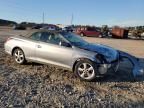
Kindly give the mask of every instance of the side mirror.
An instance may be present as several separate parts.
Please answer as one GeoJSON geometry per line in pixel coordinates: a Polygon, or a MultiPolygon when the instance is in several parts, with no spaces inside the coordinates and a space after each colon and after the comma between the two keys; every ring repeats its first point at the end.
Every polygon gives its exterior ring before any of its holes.
{"type": "Polygon", "coordinates": [[[69,43],[62,41],[58,44],[61,46],[70,47],[72,47],[69,43]]]}

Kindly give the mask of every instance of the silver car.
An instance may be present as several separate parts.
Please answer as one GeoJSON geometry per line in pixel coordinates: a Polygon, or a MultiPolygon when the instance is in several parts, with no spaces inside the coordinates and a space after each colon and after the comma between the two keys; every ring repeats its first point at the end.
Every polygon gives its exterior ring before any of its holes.
{"type": "Polygon", "coordinates": [[[9,54],[14,57],[15,61],[19,64],[23,64],[27,62],[27,61],[36,62],[44,64],[52,64],[64,67],[69,69],[74,72],[81,79],[87,81],[91,81],[97,77],[98,76],[102,76],[109,72],[107,71],[112,68],[116,71],[118,70],[119,64],[122,58],[127,58],[132,62],[133,66],[133,71],[132,73],[134,77],[141,75],[143,75],[144,71],[142,67],[140,65],[137,58],[126,53],[101,44],[95,44],[89,43],[84,40],[79,36],[73,33],[66,32],[62,31],[58,32],[54,31],[38,30],[37,31],[33,31],[27,35],[25,36],[17,36],[8,38],[6,42],[5,43],[5,52],[9,54]]]}

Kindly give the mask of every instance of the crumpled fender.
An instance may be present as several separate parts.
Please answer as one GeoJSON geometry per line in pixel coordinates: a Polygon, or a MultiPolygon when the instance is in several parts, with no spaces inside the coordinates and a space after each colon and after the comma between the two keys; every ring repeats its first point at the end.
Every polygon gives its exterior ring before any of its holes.
{"type": "Polygon", "coordinates": [[[139,59],[127,53],[120,51],[119,52],[120,60],[122,58],[126,58],[132,63],[133,67],[133,71],[132,72],[134,77],[144,75],[144,69],[140,64],[138,60],[139,59]]]}

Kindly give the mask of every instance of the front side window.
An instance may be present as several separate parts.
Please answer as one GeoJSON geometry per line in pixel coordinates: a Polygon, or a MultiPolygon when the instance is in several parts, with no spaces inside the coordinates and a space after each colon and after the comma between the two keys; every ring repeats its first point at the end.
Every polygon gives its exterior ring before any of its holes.
{"type": "Polygon", "coordinates": [[[64,33],[61,33],[64,37],[65,38],[73,45],[79,47],[84,47],[88,45],[89,43],[84,40],[79,36],[73,33],[68,33],[62,32],[64,33]]]}
{"type": "Polygon", "coordinates": [[[51,34],[49,38],[49,43],[51,43],[57,45],[71,48],[71,45],[67,42],[66,41],[63,37],[62,39],[62,35],[58,33],[54,34],[51,34]]]}
{"type": "Polygon", "coordinates": [[[53,44],[60,45],[60,41],[61,43],[63,41],[61,37],[57,34],[51,34],[49,38],[49,42],[53,44]]]}
{"type": "Polygon", "coordinates": [[[41,36],[41,33],[39,32],[35,32],[37,33],[33,33],[30,38],[33,40],[35,40],[39,41],[41,36]]]}
{"type": "Polygon", "coordinates": [[[45,42],[49,42],[49,38],[51,34],[47,32],[42,32],[41,34],[40,41],[45,42]]]}

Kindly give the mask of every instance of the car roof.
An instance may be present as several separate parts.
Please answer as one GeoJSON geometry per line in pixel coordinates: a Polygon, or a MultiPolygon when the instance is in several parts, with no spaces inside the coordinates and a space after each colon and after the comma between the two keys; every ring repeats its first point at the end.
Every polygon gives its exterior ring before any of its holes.
{"type": "Polygon", "coordinates": [[[39,32],[43,32],[56,33],[62,33],[62,31],[58,31],[50,30],[30,30],[26,35],[26,37],[30,37],[33,33],[39,32]]]}

